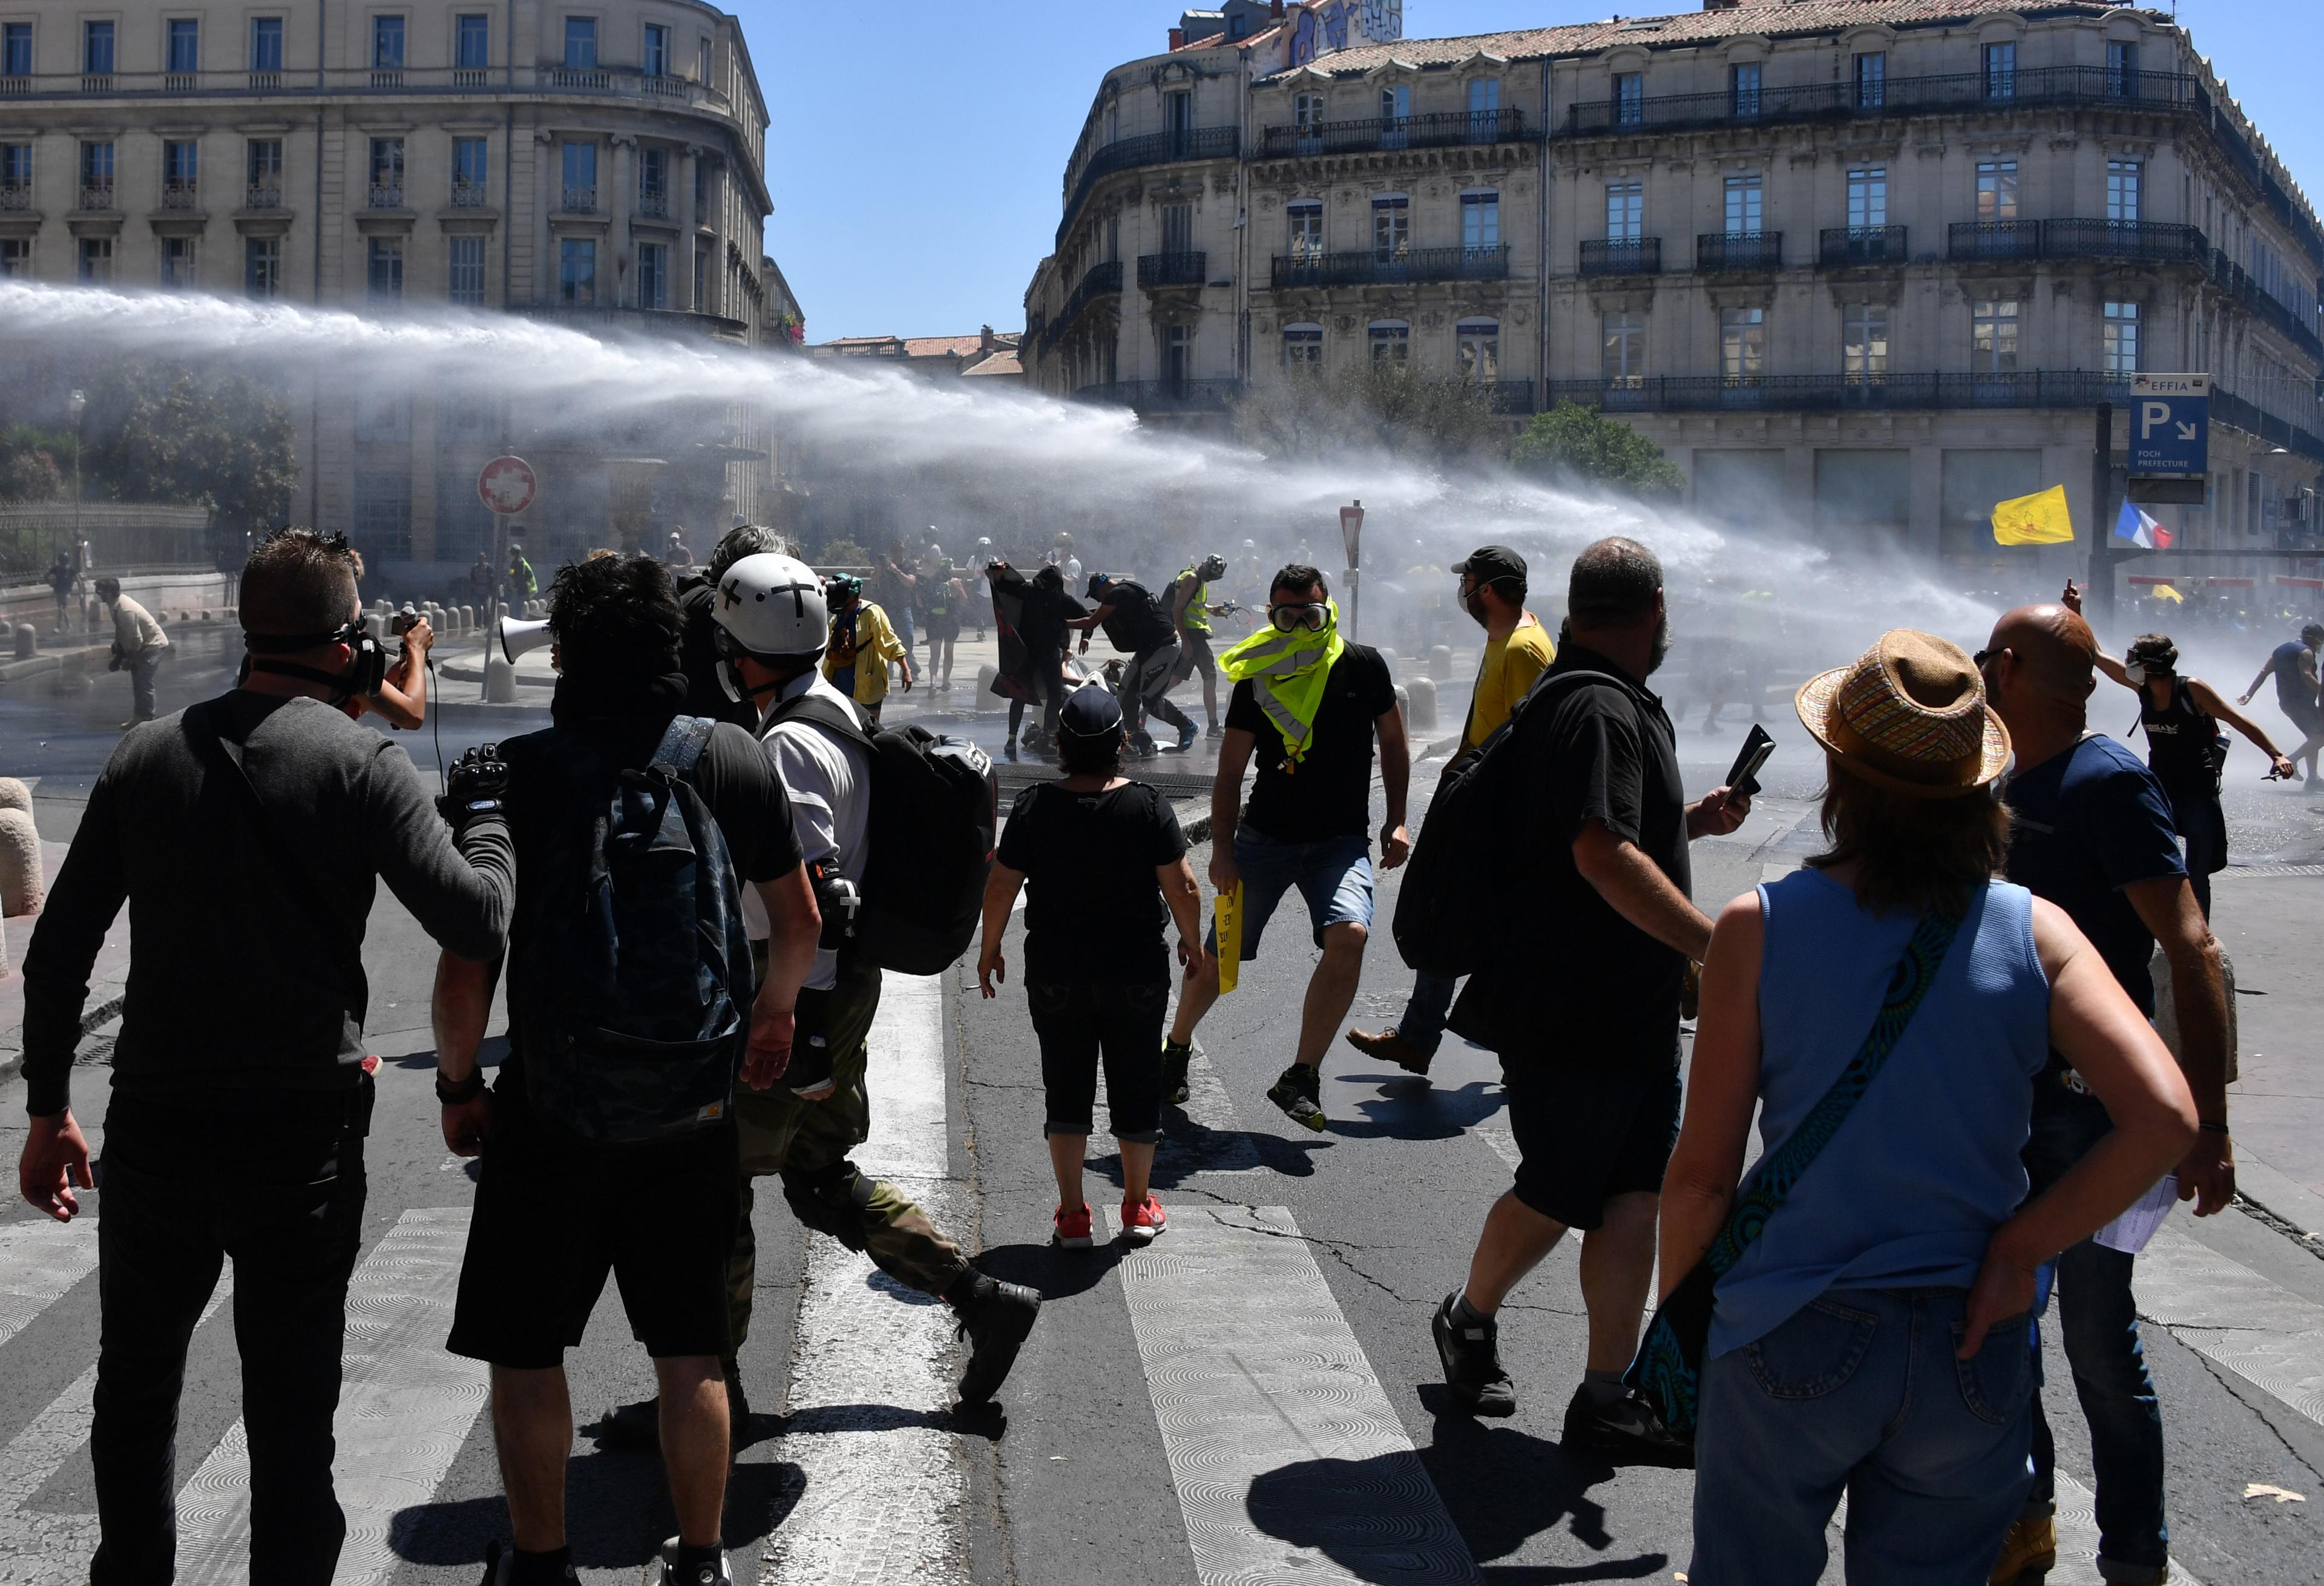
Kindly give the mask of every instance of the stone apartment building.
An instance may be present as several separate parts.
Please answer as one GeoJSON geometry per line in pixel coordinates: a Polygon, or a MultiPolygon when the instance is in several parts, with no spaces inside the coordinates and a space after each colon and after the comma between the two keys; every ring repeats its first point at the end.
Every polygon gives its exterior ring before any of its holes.
{"type": "Polygon", "coordinates": [[[1994,501],[2063,482],[2079,518],[2088,512],[2094,404],[2114,399],[2121,447],[2129,377],[2137,371],[2208,370],[2216,376],[2209,504],[2155,510],[2197,545],[2258,549],[2307,541],[2324,445],[2318,292],[2324,235],[2298,187],[2168,12],[2061,0],[1710,0],[1700,11],[1454,39],[1402,39],[1399,14],[1351,5],[1274,6],[1236,0],[1220,13],[1190,13],[1167,51],[1109,72],[1065,173],[1064,220],[1027,294],[1026,376],[1037,390],[1130,405],[1161,421],[1218,425],[1234,395],[1369,359],[1478,383],[1513,417],[1571,398],[1623,414],[1687,471],[1696,509],[1723,520],[1813,525],[1834,543],[1988,561],[1994,501]]]}
{"type": "MultiPolygon", "coordinates": [[[[0,0],[0,273],[136,288],[195,290],[391,314],[447,309],[512,311],[576,325],[785,348],[800,335],[799,306],[760,243],[770,200],[763,171],[767,111],[738,19],[698,0],[316,0],[310,4],[91,5],[67,0],[0,0]]],[[[318,377],[290,391],[301,427],[302,517],[351,534],[374,567],[458,567],[490,540],[491,522],[474,489],[478,466],[503,447],[523,450],[543,477],[542,498],[524,524],[539,558],[605,542],[615,499],[650,490],[653,516],[714,538],[732,513],[755,514],[772,483],[771,440],[757,414],[731,410],[692,416],[719,441],[652,468],[604,465],[608,448],[656,450],[657,437],[605,438],[547,430],[482,392],[420,390],[355,392],[318,377]]]]}

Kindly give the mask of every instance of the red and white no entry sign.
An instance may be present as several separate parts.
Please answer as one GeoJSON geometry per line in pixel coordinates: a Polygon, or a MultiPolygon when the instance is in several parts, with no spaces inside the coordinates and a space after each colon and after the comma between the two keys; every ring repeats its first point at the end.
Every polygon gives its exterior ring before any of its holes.
{"type": "Polygon", "coordinates": [[[480,472],[477,489],[481,501],[493,512],[506,516],[521,512],[531,503],[537,492],[537,477],[528,463],[512,456],[504,456],[489,462],[480,472]]]}

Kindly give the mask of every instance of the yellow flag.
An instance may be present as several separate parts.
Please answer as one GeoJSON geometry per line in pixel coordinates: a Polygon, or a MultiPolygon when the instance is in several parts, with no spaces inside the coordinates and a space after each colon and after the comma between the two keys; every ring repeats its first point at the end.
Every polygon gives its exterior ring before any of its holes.
{"type": "Polygon", "coordinates": [[[2066,543],[2075,539],[2062,484],[2028,496],[1998,503],[1994,508],[1991,520],[1997,544],[2004,546],[2066,543]]]}

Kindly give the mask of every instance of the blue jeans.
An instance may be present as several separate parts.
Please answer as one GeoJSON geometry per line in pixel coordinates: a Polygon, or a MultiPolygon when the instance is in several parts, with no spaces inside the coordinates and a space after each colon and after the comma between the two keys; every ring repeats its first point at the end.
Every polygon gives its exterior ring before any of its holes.
{"type": "MultiPolygon", "coordinates": [[[[2058,1323],[2082,1412],[2090,1433],[2101,1575],[2134,1586],[2158,1581],[2168,1558],[2163,1435],[2156,1394],[2144,1360],[2132,1286],[2135,1257],[2085,1240],[2063,1252],[2055,1263],[2058,1323]]],[[[2095,1098],[2060,1088],[2054,1065],[2037,1086],[2031,1139],[2024,1154],[2034,1194],[2048,1189],[2112,1128],[2103,1105],[2095,1098]]],[[[2054,1442],[2037,1397],[2033,1443],[2035,1483],[2030,1504],[2040,1512],[2054,1512],[2054,1442]]]]}
{"type": "Polygon", "coordinates": [[[1975,1358],[1956,1360],[1967,1292],[1960,1287],[1831,1291],[1759,1340],[1709,1361],[1702,1371],[1691,1580],[1697,1586],[1813,1586],[1827,1562],[1826,1526],[1845,1491],[1849,1503],[1846,1580],[1885,1586],[1983,1586],[2025,1495],[2035,1365],[2023,1316],[1993,1326],[1975,1358]]]}
{"type": "MultiPolygon", "coordinates": [[[[1285,895],[1296,885],[1308,907],[1315,945],[1322,947],[1323,931],[1332,925],[1354,922],[1369,929],[1373,918],[1374,877],[1366,835],[1355,835],[1303,843],[1283,842],[1242,824],[1231,841],[1233,856],[1243,882],[1244,894],[1240,958],[1244,962],[1255,961],[1264,928],[1285,895]]],[[[1213,952],[1216,949],[1215,924],[1207,937],[1213,952]]]]}
{"type": "Polygon", "coordinates": [[[1440,1047],[1444,1026],[1459,984],[1457,977],[1444,977],[1417,972],[1406,1007],[1396,1028],[1404,1041],[1431,1057],[1440,1047]]]}

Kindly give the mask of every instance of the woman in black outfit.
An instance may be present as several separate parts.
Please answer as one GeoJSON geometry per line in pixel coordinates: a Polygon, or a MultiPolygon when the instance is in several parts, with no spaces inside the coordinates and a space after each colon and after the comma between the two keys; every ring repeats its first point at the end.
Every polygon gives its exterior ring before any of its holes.
{"type": "Polygon", "coordinates": [[[1144,1245],[1163,1231],[1167,1219],[1148,1188],[1161,1108],[1161,1039],[1172,973],[1162,926],[1174,918],[1178,930],[1177,963],[1199,969],[1204,953],[1199,891],[1175,812],[1158,790],[1121,776],[1125,725],[1119,701],[1103,687],[1082,687],[1066,698],[1059,712],[1060,779],[1030,786],[1018,798],[1003,828],[984,902],[979,981],[986,999],[1007,976],[1001,944],[1019,887],[1031,882],[1026,914],[1025,983],[1042,1058],[1047,1140],[1061,1197],[1053,1219],[1055,1243],[1077,1249],[1093,1244],[1093,1218],[1083,1194],[1083,1172],[1101,1054],[1107,1083],[1111,1129],[1119,1143],[1123,1176],[1122,1238],[1144,1245]]]}

